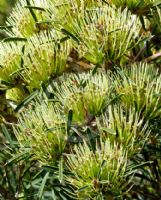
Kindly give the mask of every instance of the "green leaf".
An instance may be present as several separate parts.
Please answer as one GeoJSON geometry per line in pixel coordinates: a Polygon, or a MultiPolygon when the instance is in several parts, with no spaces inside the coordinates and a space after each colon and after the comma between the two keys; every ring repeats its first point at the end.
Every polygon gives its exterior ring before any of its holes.
{"type": "Polygon", "coordinates": [[[0,84],[7,86],[9,86],[13,87],[15,85],[11,83],[4,80],[0,80],[0,84]]]}
{"type": "Polygon", "coordinates": [[[143,174],[135,173],[134,176],[137,177],[141,178],[142,180],[146,180],[150,182],[151,183],[152,182],[156,184],[157,184],[157,181],[152,180],[152,179],[147,176],[143,174]]]}
{"type": "Polygon", "coordinates": [[[52,199],[55,200],[57,200],[54,190],[52,189],[51,191],[52,195],[52,199]]]}
{"type": "MultiPolygon", "coordinates": [[[[59,171],[59,168],[55,166],[49,166],[45,165],[41,167],[44,169],[44,170],[56,173],[59,171]]],[[[70,171],[66,169],[64,169],[63,172],[63,174],[68,174],[72,175],[74,174],[70,171]]]]}
{"type": "Polygon", "coordinates": [[[27,4],[27,5],[32,16],[36,23],[38,21],[36,16],[33,10],[32,9],[31,7],[30,9],[31,4],[30,6],[30,1],[28,0],[26,0],[27,4]]]}
{"type": "Polygon", "coordinates": [[[110,34],[114,32],[116,32],[122,29],[120,28],[116,28],[118,29],[113,30],[107,33],[110,34]]]}
{"type": "Polygon", "coordinates": [[[15,75],[17,75],[25,69],[19,69],[15,71],[8,76],[11,77],[15,75]]]}
{"type": "Polygon", "coordinates": [[[68,40],[70,38],[67,36],[65,37],[64,37],[60,39],[60,43],[62,43],[68,40]]]}
{"type": "Polygon", "coordinates": [[[41,85],[43,90],[47,97],[49,99],[53,98],[53,94],[48,91],[48,87],[43,83],[41,85]]]}
{"type": "Polygon", "coordinates": [[[103,113],[105,111],[108,106],[118,101],[124,94],[122,92],[121,94],[117,95],[112,99],[109,101],[108,101],[103,110],[103,113]]]}
{"type": "Polygon", "coordinates": [[[106,163],[106,160],[103,160],[98,173],[97,177],[99,180],[102,170],[102,169],[106,163]]]}
{"type": "Polygon", "coordinates": [[[39,91],[37,90],[35,91],[27,97],[15,108],[15,112],[17,112],[21,109],[28,104],[37,96],[39,91]]]}
{"type": "Polygon", "coordinates": [[[84,186],[78,189],[77,192],[81,192],[90,186],[87,185],[85,186],[84,186]]]}
{"type": "Polygon", "coordinates": [[[58,130],[61,129],[59,130],[64,130],[64,126],[57,126],[59,127],[50,128],[45,130],[46,133],[58,130]]]}
{"type": "MultiPolygon", "coordinates": [[[[24,70],[23,66],[24,64],[24,60],[22,55],[21,60],[21,66],[22,72],[24,70]]],[[[24,56],[25,49],[25,45],[23,45],[22,49],[22,53],[24,56]]]]}
{"type": "Polygon", "coordinates": [[[7,26],[0,26],[0,31],[2,29],[3,30],[4,29],[13,28],[13,26],[9,26],[11,25],[7,26]]]}
{"type": "Polygon", "coordinates": [[[11,164],[11,163],[16,161],[17,162],[23,159],[25,159],[30,157],[33,156],[29,154],[29,151],[26,151],[15,155],[10,159],[7,161],[5,165],[7,165],[11,164]]]}
{"type": "Polygon", "coordinates": [[[136,164],[129,165],[127,169],[127,172],[130,172],[126,174],[128,175],[126,176],[129,176],[135,173],[135,170],[140,168],[143,167],[148,166],[154,163],[154,161],[150,161],[146,162],[139,164],[136,165],[136,164]]]}
{"type": "Polygon", "coordinates": [[[45,9],[41,7],[34,6],[28,5],[29,6],[25,6],[25,8],[33,9],[43,11],[45,11],[45,9]]]}
{"type": "Polygon", "coordinates": [[[143,16],[139,16],[140,20],[141,23],[144,30],[146,31],[146,29],[144,20],[143,16]]]}
{"type": "Polygon", "coordinates": [[[70,38],[71,38],[79,44],[79,39],[71,33],[68,31],[64,29],[61,29],[62,33],[66,35],[70,38]]]}
{"type": "Polygon", "coordinates": [[[50,173],[48,172],[47,172],[43,179],[40,187],[38,193],[38,199],[41,200],[43,196],[45,185],[50,173]]]}
{"type": "Polygon", "coordinates": [[[88,127],[86,131],[87,131],[88,138],[93,151],[95,152],[96,148],[96,144],[97,134],[93,133],[93,131],[88,127]]]}
{"type": "Polygon", "coordinates": [[[116,135],[116,131],[112,129],[105,127],[101,127],[101,130],[111,134],[114,135],[116,135]]]}
{"type": "Polygon", "coordinates": [[[100,64],[96,64],[96,65],[92,71],[92,75],[96,75],[94,74],[98,71],[97,70],[100,66],[100,64]]]}
{"type": "Polygon", "coordinates": [[[67,131],[69,134],[70,129],[72,124],[73,112],[72,110],[69,110],[68,115],[67,127],[67,131]]]}
{"type": "Polygon", "coordinates": [[[62,156],[59,162],[59,180],[61,184],[63,180],[63,159],[62,156]]]}
{"type": "Polygon", "coordinates": [[[58,167],[54,166],[49,166],[45,165],[43,166],[42,167],[42,168],[48,171],[57,172],[58,171],[58,167]]]}
{"type": "Polygon", "coordinates": [[[62,200],[66,200],[68,199],[59,192],[59,194],[62,200]]]}
{"type": "Polygon", "coordinates": [[[9,37],[4,39],[3,38],[3,42],[10,42],[23,41],[27,41],[27,39],[26,38],[14,37],[9,37]]]}
{"type": "Polygon", "coordinates": [[[6,139],[9,143],[11,148],[14,150],[15,149],[14,142],[11,137],[5,125],[3,124],[1,124],[1,127],[3,132],[6,139]]]}
{"type": "Polygon", "coordinates": [[[32,180],[35,180],[42,176],[43,173],[44,175],[44,169],[42,169],[36,173],[32,178],[32,180]]]}
{"type": "Polygon", "coordinates": [[[108,1],[103,0],[101,1],[109,5],[108,1]]]}

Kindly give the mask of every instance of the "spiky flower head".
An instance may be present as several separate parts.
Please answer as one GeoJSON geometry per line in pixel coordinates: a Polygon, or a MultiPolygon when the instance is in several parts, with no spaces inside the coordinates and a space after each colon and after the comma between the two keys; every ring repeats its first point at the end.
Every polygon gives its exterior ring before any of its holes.
{"type": "Polygon", "coordinates": [[[94,64],[101,64],[104,60],[109,61],[113,61],[118,59],[126,53],[132,46],[133,42],[136,37],[139,38],[139,34],[140,28],[139,22],[136,16],[134,16],[126,9],[122,11],[121,9],[117,9],[106,4],[100,8],[97,8],[89,10],[85,8],[83,13],[78,10],[68,15],[65,20],[62,24],[62,28],[69,32],[72,36],[76,42],[75,44],[75,48],[78,52],[80,58],[84,58],[94,64]]]}
{"type": "Polygon", "coordinates": [[[53,164],[59,160],[60,156],[61,156],[66,145],[67,140],[66,121],[65,117],[62,115],[60,115],[59,111],[50,104],[49,104],[45,102],[37,102],[35,106],[35,109],[32,109],[27,112],[25,112],[21,113],[19,119],[18,126],[14,128],[16,136],[21,146],[20,150],[29,149],[32,156],[33,153],[34,160],[35,159],[36,159],[43,164],[53,164]]]}
{"type": "Polygon", "coordinates": [[[101,113],[101,111],[105,108],[107,104],[110,99],[111,86],[110,86],[107,73],[97,73],[94,75],[91,73],[87,73],[85,74],[83,73],[78,76],[74,75],[69,78],[66,82],[62,83],[62,85],[61,86],[57,85],[57,91],[55,95],[59,101],[63,110],[68,113],[69,110],[73,110],[73,121],[78,122],[87,122],[93,117],[101,113]]]}
{"type": "Polygon", "coordinates": [[[16,78],[18,73],[21,68],[21,63],[22,49],[24,44],[20,42],[21,43],[11,42],[1,42],[0,45],[0,80],[3,81],[7,82],[11,84],[13,84],[15,79],[16,78]]]}
{"type": "Polygon", "coordinates": [[[38,34],[33,35],[28,41],[28,42],[25,49],[24,58],[24,71],[22,75],[24,79],[28,84],[31,88],[40,88],[41,84],[42,83],[46,83],[51,76],[55,76],[60,75],[66,70],[67,66],[67,58],[70,51],[70,45],[68,41],[63,42],[60,46],[59,44],[60,42],[60,38],[58,33],[54,31],[45,31],[38,34]]]}
{"type": "Polygon", "coordinates": [[[132,65],[130,69],[126,69],[121,75],[116,75],[115,83],[115,87],[116,91],[118,94],[122,93],[121,102],[125,109],[129,109],[133,104],[133,106],[137,112],[142,112],[142,115],[144,112],[144,118],[147,119],[152,119],[160,115],[161,110],[160,109],[161,98],[159,94],[160,94],[161,88],[161,78],[157,71],[153,66],[145,64],[146,63],[142,63],[138,65],[132,65]]]}
{"type": "Polygon", "coordinates": [[[36,24],[38,21],[42,21],[46,19],[46,18],[45,14],[43,10],[29,8],[29,7],[26,6],[36,6],[45,9],[46,5],[46,0],[30,0],[32,1],[26,0],[21,0],[16,3],[16,4],[7,20],[6,24],[7,26],[11,26],[11,30],[8,30],[6,31],[7,35],[11,36],[12,37],[23,37],[27,38],[35,33],[36,32],[41,30],[38,30],[36,24]]]}
{"type": "Polygon", "coordinates": [[[77,194],[77,198],[82,199],[96,199],[101,196],[103,198],[108,197],[109,199],[117,196],[121,195],[125,185],[126,170],[127,162],[126,154],[123,150],[122,147],[118,148],[117,145],[111,146],[110,141],[106,140],[106,142],[98,141],[95,153],[92,151],[86,142],[78,146],[75,146],[73,153],[67,155],[67,165],[74,175],[73,177],[67,176],[66,179],[70,184],[72,184],[75,189],[75,193],[77,194]]]}
{"type": "Polygon", "coordinates": [[[60,29],[65,27],[63,26],[68,24],[71,28],[69,21],[70,19],[71,21],[71,17],[77,18],[81,12],[82,15],[88,9],[94,9],[97,7],[102,6],[102,1],[100,0],[82,0],[69,0],[71,1],[65,0],[58,0],[60,1],[53,0],[55,1],[50,1],[48,2],[47,17],[53,25],[53,27],[60,29]]]}
{"type": "Polygon", "coordinates": [[[145,124],[144,119],[142,119],[142,117],[140,113],[136,113],[132,108],[129,108],[129,110],[125,110],[123,107],[116,105],[112,106],[107,107],[107,112],[101,116],[96,120],[98,129],[100,134],[101,138],[105,139],[109,138],[111,143],[115,143],[119,145],[122,145],[123,149],[127,150],[127,154],[128,158],[141,151],[150,133],[150,131],[148,128],[148,123],[145,124]]]}

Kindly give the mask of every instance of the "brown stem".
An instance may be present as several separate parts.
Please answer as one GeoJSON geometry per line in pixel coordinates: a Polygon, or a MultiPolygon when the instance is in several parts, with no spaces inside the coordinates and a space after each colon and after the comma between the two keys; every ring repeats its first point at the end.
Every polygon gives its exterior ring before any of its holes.
{"type": "Polygon", "coordinates": [[[146,62],[150,62],[155,60],[161,57],[161,52],[157,52],[159,53],[156,53],[149,57],[145,59],[146,62]]]}
{"type": "Polygon", "coordinates": [[[16,200],[16,199],[13,194],[4,188],[0,187],[0,193],[5,200],[16,200]]]}

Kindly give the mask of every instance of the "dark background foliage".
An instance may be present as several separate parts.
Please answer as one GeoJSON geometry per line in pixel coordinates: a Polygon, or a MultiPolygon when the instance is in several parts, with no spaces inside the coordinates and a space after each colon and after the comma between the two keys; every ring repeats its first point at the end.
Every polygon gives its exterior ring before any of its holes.
{"type": "MultiPolygon", "coordinates": [[[[7,17],[16,1],[17,0],[1,0],[0,3],[0,26],[3,26],[7,17]]],[[[4,32],[3,34],[0,30],[0,38],[3,38],[4,36],[4,32]]]]}

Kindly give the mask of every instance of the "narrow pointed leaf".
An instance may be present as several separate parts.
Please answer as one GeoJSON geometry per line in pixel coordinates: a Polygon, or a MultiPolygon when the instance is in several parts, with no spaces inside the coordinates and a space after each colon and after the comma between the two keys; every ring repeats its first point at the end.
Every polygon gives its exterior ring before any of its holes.
{"type": "Polygon", "coordinates": [[[21,109],[32,101],[38,94],[38,90],[35,91],[30,95],[23,100],[15,109],[15,112],[17,112],[21,109]]]}
{"type": "Polygon", "coordinates": [[[9,143],[11,148],[14,149],[14,147],[15,149],[14,142],[11,137],[10,134],[7,129],[5,125],[3,124],[1,124],[1,127],[3,132],[6,139],[9,143]]]}
{"type": "Polygon", "coordinates": [[[44,191],[46,182],[49,176],[49,172],[47,172],[42,181],[41,185],[39,189],[38,195],[38,199],[41,200],[43,196],[44,191]]]}
{"type": "Polygon", "coordinates": [[[73,115],[73,111],[71,110],[69,110],[68,115],[67,128],[67,130],[68,134],[71,128],[73,115]]]}

